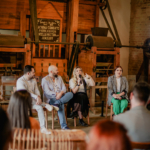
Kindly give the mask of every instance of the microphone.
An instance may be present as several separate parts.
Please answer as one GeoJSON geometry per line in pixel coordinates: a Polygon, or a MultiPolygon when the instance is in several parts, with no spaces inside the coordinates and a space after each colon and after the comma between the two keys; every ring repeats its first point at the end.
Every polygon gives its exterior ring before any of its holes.
{"type": "MultiPolygon", "coordinates": [[[[82,79],[82,75],[79,75],[79,78],[82,79]]],[[[80,84],[82,84],[82,81],[80,81],[80,84]]]]}

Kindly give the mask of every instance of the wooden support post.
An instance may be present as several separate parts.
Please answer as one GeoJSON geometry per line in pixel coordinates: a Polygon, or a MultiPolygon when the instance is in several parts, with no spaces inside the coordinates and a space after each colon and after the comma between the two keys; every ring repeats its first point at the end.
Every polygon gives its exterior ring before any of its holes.
{"type": "Polygon", "coordinates": [[[96,64],[97,56],[96,58],[97,54],[96,56],[97,52],[96,54],[97,48],[98,47],[92,47],[91,51],[93,56],[92,60],[93,58],[92,63],[93,61],[93,70],[92,77],[95,82],[96,80],[96,64]]]}
{"type": "Polygon", "coordinates": [[[95,27],[99,27],[99,5],[94,6],[96,7],[95,12],[95,21],[94,25],[95,27]]]}
{"type": "Polygon", "coordinates": [[[90,101],[91,107],[95,107],[95,86],[92,86],[91,89],[90,96],[91,100],[90,101]]]}
{"type": "Polygon", "coordinates": [[[33,42],[33,46],[32,49],[33,47],[32,53],[33,51],[32,56],[33,57],[35,57],[36,53],[35,55],[36,48],[34,43],[33,42]]]}
{"type": "Polygon", "coordinates": [[[50,44],[48,47],[48,59],[50,56],[50,44]]]}
{"type": "Polygon", "coordinates": [[[45,43],[43,46],[43,57],[45,57],[45,43]]]}
{"type": "Polygon", "coordinates": [[[59,56],[57,57],[61,58],[61,45],[57,45],[59,46],[59,56]]]}
{"type": "Polygon", "coordinates": [[[52,129],[54,129],[54,108],[52,111],[52,129]]]}
{"type": "MultiPolygon", "coordinates": [[[[79,4],[79,0],[70,0],[69,2],[68,0],[67,7],[67,23],[66,38],[66,42],[72,42],[70,43],[74,42],[75,38],[74,40],[74,33],[75,31],[77,35],[78,25],[78,18],[79,4]]],[[[68,58],[66,59],[70,58],[71,53],[72,45],[66,45],[66,52],[65,56],[66,54],[65,58],[68,58]]]]}
{"type": "Polygon", "coordinates": [[[20,30],[21,34],[25,39],[26,35],[26,15],[25,11],[21,11],[20,14],[20,30]]]}
{"type": "Polygon", "coordinates": [[[53,59],[55,56],[55,45],[53,45],[53,59]]]}
{"type": "Polygon", "coordinates": [[[25,46],[26,50],[25,55],[25,59],[24,62],[25,60],[25,65],[31,65],[31,55],[30,44],[26,44],[25,46]]]}
{"type": "Polygon", "coordinates": [[[119,66],[120,64],[120,48],[115,48],[116,52],[116,66],[119,66]]]}

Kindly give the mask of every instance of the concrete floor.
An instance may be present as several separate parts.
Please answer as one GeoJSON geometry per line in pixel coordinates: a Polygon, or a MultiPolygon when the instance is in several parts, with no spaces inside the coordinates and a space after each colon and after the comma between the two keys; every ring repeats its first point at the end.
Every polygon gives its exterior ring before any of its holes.
{"type": "MultiPolygon", "coordinates": [[[[90,130],[94,124],[100,120],[105,119],[107,118],[99,116],[101,115],[101,111],[100,111],[95,114],[94,113],[90,111],[90,115],[89,113],[90,119],[90,125],[88,127],[84,127],[80,125],[79,124],[79,119],[77,119],[77,125],[78,126],[74,127],[74,119],[68,118],[67,119],[68,123],[68,127],[72,129],[80,129],[84,131],[85,133],[89,133],[90,130]]],[[[55,119],[57,119],[57,115],[55,115],[54,124],[54,129],[61,129],[60,127],[60,123],[59,125],[58,120],[55,119]]],[[[52,122],[51,119],[51,112],[49,112],[48,115],[48,129],[51,129],[52,122]]],[[[87,119],[85,118],[84,119],[84,120],[87,124],[87,119]]],[[[35,118],[38,119],[37,116],[34,115],[35,118]]],[[[108,119],[109,117],[109,112],[108,114],[108,119]]],[[[105,112],[105,110],[103,111],[105,112]]],[[[104,114],[105,117],[105,113],[104,114]]]]}

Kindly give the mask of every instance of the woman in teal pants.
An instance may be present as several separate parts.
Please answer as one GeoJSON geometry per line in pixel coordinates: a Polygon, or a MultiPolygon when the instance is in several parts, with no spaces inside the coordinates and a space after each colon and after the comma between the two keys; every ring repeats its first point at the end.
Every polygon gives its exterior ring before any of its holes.
{"type": "Polygon", "coordinates": [[[115,115],[117,115],[121,113],[123,113],[124,109],[126,108],[128,104],[128,99],[127,101],[128,97],[127,95],[128,89],[128,82],[125,76],[124,78],[122,75],[123,70],[121,66],[117,66],[115,69],[115,75],[109,77],[108,80],[108,89],[109,93],[108,100],[108,105],[112,105],[110,104],[113,103],[113,111],[115,115]]]}

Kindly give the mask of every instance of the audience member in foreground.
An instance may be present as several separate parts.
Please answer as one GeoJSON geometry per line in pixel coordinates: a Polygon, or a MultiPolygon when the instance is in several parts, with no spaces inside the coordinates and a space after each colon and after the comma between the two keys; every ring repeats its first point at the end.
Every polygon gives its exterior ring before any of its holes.
{"type": "Polygon", "coordinates": [[[131,141],[138,142],[150,142],[150,111],[147,110],[146,105],[150,95],[150,87],[147,83],[143,82],[139,82],[134,86],[133,91],[130,96],[131,110],[125,112],[125,113],[118,115],[114,117],[114,121],[116,121],[123,124],[127,130],[128,132],[129,138],[130,136],[131,141]]]}
{"type": "Polygon", "coordinates": [[[19,90],[21,91],[17,91],[11,96],[9,105],[8,110],[8,114],[10,118],[11,123],[13,128],[17,128],[30,129],[40,129],[40,127],[39,122],[35,119],[31,117],[32,115],[32,99],[30,95],[30,93],[25,90],[19,90]]]}
{"type": "Polygon", "coordinates": [[[24,69],[24,75],[17,80],[17,90],[26,90],[31,94],[32,100],[32,108],[37,110],[35,111],[37,111],[40,124],[41,132],[46,134],[50,134],[52,133],[48,131],[45,127],[46,127],[45,120],[44,112],[43,110],[43,106],[49,111],[50,111],[54,108],[48,104],[42,103],[42,100],[41,99],[39,90],[37,84],[35,77],[35,71],[33,66],[27,65],[26,65],[24,69]]]}
{"type": "Polygon", "coordinates": [[[115,71],[115,75],[109,77],[108,80],[108,89],[109,93],[108,100],[108,105],[110,106],[112,102],[113,104],[113,111],[115,115],[117,115],[123,112],[126,107],[128,106],[128,100],[127,102],[128,96],[127,97],[128,89],[128,82],[126,78],[127,77],[122,76],[122,74],[123,70],[121,66],[116,66],[115,71]]]}
{"type": "Polygon", "coordinates": [[[86,150],[132,150],[130,141],[127,135],[127,132],[123,125],[120,125],[122,124],[107,120],[102,120],[104,121],[99,121],[91,130],[88,137],[87,138],[87,146],[86,150]]]}
{"type": "Polygon", "coordinates": [[[58,114],[60,122],[61,128],[62,129],[66,130],[69,129],[69,128],[66,123],[64,108],[64,104],[68,102],[71,98],[72,100],[73,94],[71,92],[67,92],[66,94],[66,88],[64,83],[61,77],[61,76],[58,75],[58,71],[59,72],[57,67],[53,65],[50,65],[48,69],[49,74],[45,77],[42,80],[42,86],[44,94],[44,100],[58,110],[58,114]]]}
{"type": "Polygon", "coordinates": [[[11,141],[12,143],[13,137],[12,130],[10,122],[6,113],[1,107],[0,109],[0,121],[1,119],[0,128],[0,150],[8,150],[9,144],[11,141]]]}

